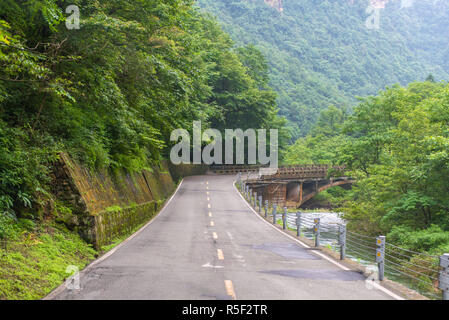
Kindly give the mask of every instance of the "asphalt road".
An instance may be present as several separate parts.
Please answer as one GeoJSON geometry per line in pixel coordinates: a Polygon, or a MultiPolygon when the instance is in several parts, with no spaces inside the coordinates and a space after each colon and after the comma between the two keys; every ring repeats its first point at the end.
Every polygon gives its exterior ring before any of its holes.
{"type": "Polygon", "coordinates": [[[54,299],[217,299],[237,299],[393,299],[388,294],[380,290],[366,286],[364,277],[357,272],[345,270],[301,245],[275,229],[252,212],[233,186],[233,176],[196,176],[185,179],[169,204],[149,225],[131,239],[124,243],[112,254],[87,268],[80,276],[81,290],[59,290],[50,297],[54,299]]]}

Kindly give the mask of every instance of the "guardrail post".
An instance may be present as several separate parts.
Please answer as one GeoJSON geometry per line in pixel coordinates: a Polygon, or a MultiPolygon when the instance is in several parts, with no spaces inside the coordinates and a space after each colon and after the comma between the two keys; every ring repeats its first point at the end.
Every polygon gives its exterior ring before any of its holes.
{"type": "Polygon", "coordinates": [[[273,218],[273,224],[276,224],[276,217],[277,205],[275,202],[273,205],[273,212],[272,210],[273,218]]]}
{"type": "Polygon", "coordinates": [[[262,210],[262,205],[263,197],[261,196],[259,196],[259,210],[258,211],[260,215],[262,210]]]}
{"type": "Polygon", "coordinates": [[[238,184],[237,182],[238,186],[238,189],[241,190],[242,190],[242,183],[241,172],[239,172],[238,175],[238,184]]]}
{"type": "Polygon", "coordinates": [[[253,203],[254,209],[257,209],[257,192],[254,192],[254,202],[253,203]]]}
{"type": "Polygon", "coordinates": [[[319,247],[320,245],[320,218],[316,218],[314,219],[315,225],[314,229],[315,237],[315,247],[319,247]]]}
{"type": "Polygon", "coordinates": [[[440,257],[440,267],[443,269],[440,271],[439,282],[439,289],[443,291],[443,300],[449,300],[449,254],[445,254],[441,256],[440,257]]]}
{"type": "Polygon", "coordinates": [[[301,221],[302,223],[301,218],[302,214],[299,210],[296,215],[297,234],[298,237],[301,237],[301,221]]]}
{"type": "Polygon", "coordinates": [[[344,224],[340,225],[339,226],[339,236],[340,254],[340,260],[344,260],[346,255],[346,225],[344,224]]]}
{"type": "Polygon", "coordinates": [[[283,222],[283,229],[286,230],[287,224],[287,207],[284,207],[282,218],[283,222]]]}
{"type": "Polygon", "coordinates": [[[378,264],[379,277],[379,281],[383,281],[384,280],[385,266],[385,247],[386,237],[384,236],[378,236],[376,240],[377,247],[376,254],[376,261],[378,264]]]}
{"type": "Polygon", "coordinates": [[[268,213],[269,201],[267,200],[265,200],[265,218],[269,217],[268,216],[268,213]]]}

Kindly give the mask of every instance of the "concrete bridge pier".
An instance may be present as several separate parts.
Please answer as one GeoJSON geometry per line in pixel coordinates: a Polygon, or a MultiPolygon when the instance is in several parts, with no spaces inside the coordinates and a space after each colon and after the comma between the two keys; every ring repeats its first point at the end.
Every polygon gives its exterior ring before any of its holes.
{"type": "Polygon", "coordinates": [[[352,184],[354,181],[347,178],[341,178],[337,179],[313,179],[278,181],[260,181],[256,180],[249,182],[252,188],[259,194],[263,195],[263,201],[267,200],[271,203],[276,203],[280,206],[294,207],[298,208],[311,199],[316,195],[321,192],[335,186],[348,185],[352,184]]]}

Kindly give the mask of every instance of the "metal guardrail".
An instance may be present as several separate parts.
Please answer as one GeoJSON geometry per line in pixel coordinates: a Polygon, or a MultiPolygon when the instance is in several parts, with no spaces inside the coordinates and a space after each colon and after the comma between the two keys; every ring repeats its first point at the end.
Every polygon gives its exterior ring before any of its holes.
{"type": "Polygon", "coordinates": [[[243,181],[239,173],[236,185],[256,211],[274,224],[281,225],[283,229],[296,230],[297,237],[304,237],[314,241],[316,247],[325,246],[340,254],[340,259],[343,260],[348,258],[357,261],[366,266],[374,266],[377,270],[378,280],[383,281],[386,277],[409,287],[432,299],[438,299],[449,300],[449,254],[437,256],[410,250],[388,242],[385,236],[376,237],[355,232],[351,230],[347,230],[345,222],[339,223],[325,223],[319,218],[311,214],[306,214],[299,211],[294,213],[288,212],[286,208],[278,208],[276,203],[270,204],[268,200],[263,203],[259,195],[259,201],[255,201],[252,190],[243,181]]]}

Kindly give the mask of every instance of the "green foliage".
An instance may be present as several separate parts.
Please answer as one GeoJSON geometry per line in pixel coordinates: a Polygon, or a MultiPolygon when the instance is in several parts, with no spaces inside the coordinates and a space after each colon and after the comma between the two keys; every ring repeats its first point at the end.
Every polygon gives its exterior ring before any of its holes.
{"type": "Polygon", "coordinates": [[[47,223],[38,225],[30,220],[21,219],[20,223],[11,226],[11,237],[7,243],[7,252],[0,248],[0,292],[0,300],[9,299],[40,299],[49,293],[71,274],[66,273],[66,268],[71,265],[77,266],[80,270],[95,258],[96,252],[77,235],[60,226],[56,226],[47,223]]]}
{"type": "Polygon", "coordinates": [[[339,107],[351,106],[357,102],[355,97],[375,94],[386,86],[395,83],[405,85],[412,81],[423,80],[429,73],[433,73],[435,79],[449,79],[449,53],[446,43],[449,25],[449,4],[444,1],[415,1],[413,7],[400,10],[400,1],[390,1],[385,9],[381,9],[381,25],[379,30],[366,29],[365,22],[368,16],[365,11],[369,1],[315,0],[283,1],[283,12],[278,12],[261,0],[198,0],[201,7],[217,16],[224,28],[239,45],[251,44],[259,48],[268,60],[270,68],[270,84],[279,95],[278,102],[280,109],[280,115],[285,116],[290,122],[290,127],[294,140],[308,133],[318,118],[321,111],[331,105],[339,107]]]}
{"type": "Polygon", "coordinates": [[[20,210],[26,208],[31,208],[35,201],[38,201],[38,195],[42,193],[42,189],[49,178],[47,165],[56,159],[56,155],[52,152],[53,150],[46,147],[47,139],[43,137],[27,135],[24,130],[8,127],[4,122],[0,120],[0,215],[15,218],[13,208],[20,210]]]}
{"type": "Polygon", "coordinates": [[[315,163],[320,164],[332,164],[335,160],[336,154],[344,139],[340,133],[342,126],[348,115],[344,109],[339,109],[334,106],[330,106],[327,110],[322,111],[317,121],[316,125],[312,128],[311,133],[305,137],[299,138],[289,149],[284,158],[286,164],[302,165],[315,163]]]}
{"type": "Polygon", "coordinates": [[[413,83],[406,87],[395,86],[388,88],[377,96],[364,98],[349,116],[338,118],[334,108],[324,111],[318,123],[305,138],[301,138],[288,150],[285,158],[287,162],[292,163],[305,157],[315,163],[344,164],[350,172],[346,173],[357,179],[357,184],[344,197],[336,200],[342,206],[351,228],[374,235],[382,233],[392,235],[390,240],[415,250],[433,250],[437,253],[442,253],[443,248],[448,249],[447,244],[449,240],[449,182],[447,178],[449,174],[449,84],[427,81],[420,83],[413,83]]]}
{"type": "Polygon", "coordinates": [[[436,254],[441,254],[441,252],[448,252],[449,248],[449,232],[436,225],[433,225],[428,228],[423,230],[414,230],[409,227],[403,226],[395,226],[388,235],[388,238],[398,244],[402,247],[411,250],[420,252],[425,251],[436,254]]]}
{"type": "MultiPolygon", "coordinates": [[[[40,197],[47,192],[49,167],[58,151],[64,150],[89,167],[101,167],[139,171],[167,156],[171,147],[170,134],[173,129],[184,128],[191,130],[193,120],[202,120],[205,127],[212,125],[217,128],[283,128],[285,120],[277,116],[276,95],[268,86],[268,68],[260,52],[254,47],[235,48],[229,36],[223,32],[214,20],[198,12],[191,1],[181,0],[108,1],[81,0],[74,1],[38,0],[5,0],[0,3],[0,212],[12,216],[38,203],[40,197]],[[68,30],[65,25],[65,8],[71,3],[81,7],[81,30],[68,30]]],[[[281,131],[281,143],[285,144],[289,137],[286,131],[281,131]]]]}

